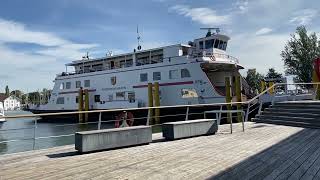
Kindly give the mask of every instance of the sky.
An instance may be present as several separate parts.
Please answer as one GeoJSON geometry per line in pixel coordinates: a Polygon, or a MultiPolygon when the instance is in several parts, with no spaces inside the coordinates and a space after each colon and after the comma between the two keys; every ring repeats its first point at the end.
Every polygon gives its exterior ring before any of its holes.
{"type": "MultiPolygon", "coordinates": [[[[141,44],[143,49],[179,43],[186,43],[196,38],[204,36],[206,32],[198,29],[202,27],[221,27],[221,34],[225,34],[231,37],[227,50],[230,55],[237,57],[246,69],[256,68],[258,72],[265,74],[269,68],[274,68],[283,74],[284,68],[280,54],[291,35],[299,25],[305,25],[310,32],[320,33],[320,14],[319,10],[320,0],[199,0],[195,1],[187,0],[150,0],[128,1],[82,0],[30,0],[26,1],[16,0],[2,0],[0,8],[0,92],[4,91],[6,84],[11,90],[18,89],[28,92],[44,88],[52,88],[55,75],[65,70],[65,64],[74,60],[81,59],[88,51],[91,58],[104,56],[107,52],[111,51],[115,54],[130,52],[137,46],[137,40],[136,29],[138,24],[141,38],[141,44]]],[[[245,69],[241,74],[245,74],[245,69]]]]}

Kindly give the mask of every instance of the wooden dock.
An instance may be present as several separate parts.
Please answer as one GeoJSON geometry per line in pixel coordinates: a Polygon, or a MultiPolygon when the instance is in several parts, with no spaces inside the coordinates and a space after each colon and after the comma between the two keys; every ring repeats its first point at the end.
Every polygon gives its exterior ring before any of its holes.
{"type": "Polygon", "coordinates": [[[221,126],[217,135],[205,136],[166,142],[158,141],[147,145],[80,155],[76,153],[73,146],[65,146],[48,149],[25,152],[0,156],[0,179],[115,179],[227,179],[313,179],[320,179],[320,130],[267,124],[246,123],[246,131],[242,133],[241,124],[234,124],[234,134],[229,133],[229,126],[225,125],[221,126]]]}

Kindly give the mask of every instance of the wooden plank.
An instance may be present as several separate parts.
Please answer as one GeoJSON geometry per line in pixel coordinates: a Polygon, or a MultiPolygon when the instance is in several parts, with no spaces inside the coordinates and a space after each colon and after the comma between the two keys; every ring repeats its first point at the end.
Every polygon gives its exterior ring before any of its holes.
{"type": "MultiPolygon", "coordinates": [[[[319,156],[312,165],[307,171],[301,178],[301,179],[306,180],[312,180],[316,175],[318,171],[319,173],[320,167],[320,156],[319,156]]],[[[316,178],[319,179],[320,179],[320,177],[316,178]]]]}

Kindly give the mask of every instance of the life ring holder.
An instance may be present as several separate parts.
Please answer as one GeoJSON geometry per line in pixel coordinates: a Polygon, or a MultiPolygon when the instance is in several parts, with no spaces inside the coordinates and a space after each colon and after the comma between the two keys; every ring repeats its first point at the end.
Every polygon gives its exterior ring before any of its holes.
{"type": "Polygon", "coordinates": [[[115,128],[126,127],[133,126],[134,118],[133,114],[130,112],[125,111],[121,112],[117,117],[116,115],[115,128]],[[121,124],[120,126],[120,122],[122,122],[121,124]]]}

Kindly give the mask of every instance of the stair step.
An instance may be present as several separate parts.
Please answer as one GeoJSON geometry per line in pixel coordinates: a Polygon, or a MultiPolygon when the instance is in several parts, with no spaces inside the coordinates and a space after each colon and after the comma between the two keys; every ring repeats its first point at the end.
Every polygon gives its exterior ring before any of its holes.
{"type": "Polygon", "coordinates": [[[304,113],[309,113],[320,114],[320,108],[316,109],[309,108],[307,109],[301,109],[303,108],[295,109],[290,109],[282,108],[276,107],[278,108],[271,107],[269,108],[265,108],[264,111],[275,112],[294,112],[301,113],[299,112],[304,113]]]}
{"type": "Polygon", "coordinates": [[[309,128],[320,128],[320,124],[309,123],[305,122],[286,121],[282,120],[263,120],[255,118],[253,118],[254,121],[258,123],[263,123],[274,124],[290,126],[300,127],[309,128]]]}
{"type": "Polygon", "coordinates": [[[291,101],[277,102],[274,104],[296,104],[300,105],[303,104],[303,105],[307,104],[320,105],[320,101],[310,100],[312,101],[291,101]]]}
{"type": "Polygon", "coordinates": [[[320,120],[320,111],[319,113],[315,113],[301,112],[291,112],[275,111],[263,111],[261,115],[274,116],[281,116],[298,117],[304,117],[319,118],[320,120]]]}
{"type": "Polygon", "coordinates": [[[287,104],[280,105],[278,104],[274,104],[276,105],[272,105],[269,107],[280,108],[293,109],[297,109],[301,108],[306,109],[306,108],[313,109],[319,109],[320,107],[320,103],[319,105],[315,105],[305,104],[306,105],[300,104],[302,105],[290,104],[291,105],[287,104]]]}
{"type": "Polygon", "coordinates": [[[286,116],[282,115],[282,116],[264,115],[258,115],[257,118],[261,119],[265,120],[263,119],[272,120],[283,120],[287,121],[302,122],[319,123],[320,125],[320,118],[308,117],[302,117],[290,116],[286,116]]]}

